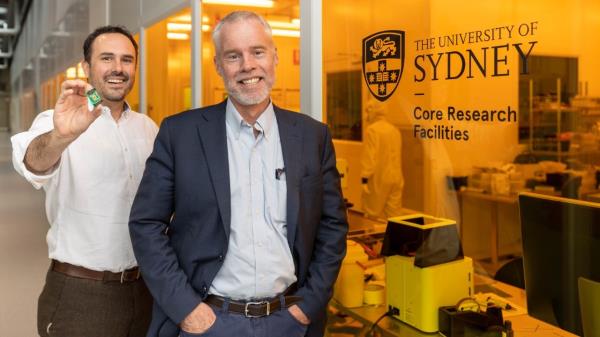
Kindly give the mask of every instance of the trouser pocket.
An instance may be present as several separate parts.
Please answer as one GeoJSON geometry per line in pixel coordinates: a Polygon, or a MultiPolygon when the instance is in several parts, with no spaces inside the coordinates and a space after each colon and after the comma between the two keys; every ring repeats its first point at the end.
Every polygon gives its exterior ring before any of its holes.
{"type": "Polygon", "coordinates": [[[58,309],[65,283],[66,278],[60,274],[49,270],[46,276],[46,282],[42,291],[38,299],[37,322],[38,334],[42,337],[48,337],[52,336],[51,332],[54,317],[58,309]]]}

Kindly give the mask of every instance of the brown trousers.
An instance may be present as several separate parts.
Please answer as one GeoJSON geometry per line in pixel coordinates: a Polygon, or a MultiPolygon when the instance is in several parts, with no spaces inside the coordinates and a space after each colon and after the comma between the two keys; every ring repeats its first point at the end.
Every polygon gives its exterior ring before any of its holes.
{"type": "Polygon", "coordinates": [[[41,337],[145,337],[151,319],[152,305],[152,298],[145,284],[142,279],[132,282],[121,283],[117,282],[107,282],[76,278],[49,270],[46,278],[46,282],[38,302],[38,332],[41,337]]]}

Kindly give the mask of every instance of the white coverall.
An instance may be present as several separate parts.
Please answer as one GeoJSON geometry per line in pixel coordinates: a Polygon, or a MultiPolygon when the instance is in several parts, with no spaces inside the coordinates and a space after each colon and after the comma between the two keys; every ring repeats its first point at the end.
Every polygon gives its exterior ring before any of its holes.
{"type": "Polygon", "coordinates": [[[380,218],[387,218],[400,215],[400,211],[402,203],[402,191],[404,183],[401,165],[401,135],[395,126],[386,120],[384,116],[377,116],[374,122],[366,128],[361,166],[361,178],[367,178],[368,182],[362,193],[362,204],[365,214],[380,218]]]}

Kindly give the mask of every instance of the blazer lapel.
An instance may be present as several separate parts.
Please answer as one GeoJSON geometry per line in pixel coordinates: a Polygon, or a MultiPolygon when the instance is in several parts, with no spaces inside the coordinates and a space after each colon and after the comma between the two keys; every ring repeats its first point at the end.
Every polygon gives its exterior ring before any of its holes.
{"type": "Polygon", "coordinates": [[[203,118],[198,125],[198,131],[206,161],[209,168],[210,175],[217,199],[220,215],[223,222],[224,228],[227,238],[229,238],[230,232],[231,210],[230,185],[228,162],[227,135],[226,130],[225,115],[226,101],[217,106],[213,109],[203,111],[202,116],[203,118]]]}
{"type": "Polygon", "coordinates": [[[298,223],[299,207],[299,187],[301,175],[300,155],[302,150],[302,135],[297,124],[296,119],[292,118],[289,114],[274,106],[274,108],[279,130],[284,163],[286,179],[287,197],[287,205],[286,209],[287,215],[287,237],[291,252],[293,253],[293,248],[295,241],[298,223]]]}

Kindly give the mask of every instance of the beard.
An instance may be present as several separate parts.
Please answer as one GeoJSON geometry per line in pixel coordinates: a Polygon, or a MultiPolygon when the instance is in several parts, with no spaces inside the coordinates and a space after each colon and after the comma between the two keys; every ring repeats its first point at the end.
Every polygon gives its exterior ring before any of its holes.
{"type": "Polygon", "coordinates": [[[127,95],[131,90],[131,87],[128,87],[121,91],[109,89],[104,89],[101,95],[105,100],[115,102],[123,101],[127,95]]]}
{"type": "Polygon", "coordinates": [[[253,90],[247,92],[243,87],[234,80],[225,81],[225,86],[228,93],[232,98],[240,104],[246,106],[258,104],[264,101],[269,98],[271,89],[272,87],[272,83],[269,83],[264,77],[263,79],[264,83],[260,87],[253,90]]]}

